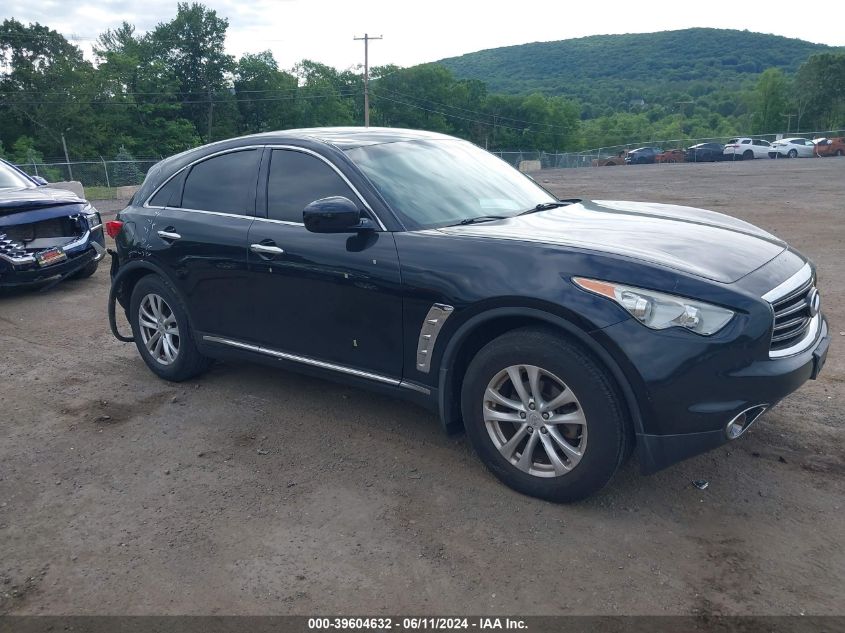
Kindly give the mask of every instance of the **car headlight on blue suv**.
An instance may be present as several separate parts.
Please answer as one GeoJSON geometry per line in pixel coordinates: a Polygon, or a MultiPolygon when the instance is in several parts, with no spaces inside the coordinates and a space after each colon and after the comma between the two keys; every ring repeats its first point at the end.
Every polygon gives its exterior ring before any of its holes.
{"type": "Polygon", "coordinates": [[[93,230],[101,226],[102,224],[101,216],[95,207],[88,202],[82,209],[82,213],[88,225],[89,230],[93,230]]]}
{"type": "Polygon", "coordinates": [[[706,303],[686,298],[611,282],[575,277],[572,281],[583,289],[612,299],[644,325],[652,329],[659,330],[675,327],[682,327],[700,335],[709,336],[721,330],[731,319],[734,315],[733,311],[706,303]]]}

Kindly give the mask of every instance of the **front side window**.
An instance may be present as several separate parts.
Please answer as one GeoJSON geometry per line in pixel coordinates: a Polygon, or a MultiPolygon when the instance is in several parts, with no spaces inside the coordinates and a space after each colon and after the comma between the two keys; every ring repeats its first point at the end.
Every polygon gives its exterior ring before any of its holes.
{"type": "Polygon", "coordinates": [[[186,178],[181,206],[183,208],[251,216],[253,212],[251,205],[256,185],[258,164],[257,160],[259,153],[256,149],[232,152],[216,156],[195,165],[186,178]]]}
{"type": "Polygon", "coordinates": [[[303,211],[306,206],[318,199],[335,196],[345,197],[357,203],[358,199],[351,189],[335,170],[322,160],[309,154],[292,150],[273,150],[270,164],[267,191],[268,218],[299,223],[303,223],[303,211]]]}
{"type": "Polygon", "coordinates": [[[466,141],[448,140],[402,141],[365,146],[347,150],[347,155],[371,181],[408,228],[415,229],[452,225],[464,220],[481,216],[512,216],[541,204],[556,202],[556,198],[527,177],[500,159],[466,141]]]}

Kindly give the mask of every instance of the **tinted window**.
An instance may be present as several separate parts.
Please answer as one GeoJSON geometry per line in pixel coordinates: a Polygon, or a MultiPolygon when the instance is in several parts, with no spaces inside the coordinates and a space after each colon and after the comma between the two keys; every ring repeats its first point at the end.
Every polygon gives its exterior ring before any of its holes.
{"type": "Polygon", "coordinates": [[[750,144],[751,142],[751,141],[746,139],[741,141],[741,144],[750,144]]]}
{"type": "Polygon", "coordinates": [[[251,203],[257,180],[257,150],[246,150],[217,156],[199,163],[192,168],[186,179],[181,207],[185,208],[236,214],[252,215],[251,203]]]}
{"type": "Polygon", "coordinates": [[[172,178],[150,199],[149,206],[161,207],[165,207],[169,205],[178,206],[178,201],[177,197],[181,189],[181,184],[183,180],[183,173],[172,178]]]}
{"type": "Polygon", "coordinates": [[[303,222],[303,209],[314,200],[332,196],[342,196],[358,203],[358,199],[341,177],[328,165],[320,159],[305,153],[286,150],[273,150],[270,164],[267,197],[269,218],[299,223],[303,222]]]}

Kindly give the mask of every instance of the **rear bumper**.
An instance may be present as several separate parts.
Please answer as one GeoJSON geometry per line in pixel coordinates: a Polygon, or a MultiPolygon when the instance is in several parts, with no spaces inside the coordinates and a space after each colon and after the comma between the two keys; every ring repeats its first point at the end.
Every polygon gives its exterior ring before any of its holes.
{"type": "Polygon", "coordinates": [[[830,342],[827,322],[822,317],[818,335],[809,349],[789,357],[741,362],[741,350],[734,351],[732,346],[721,353],[715,353],[713,348],[689,346],[684,350],[679,336],[670,341],[655,339],[650,346],[644,342],[655,333],[643,332],[642,326],[631,320],[603,329],[617,349],[627,356],[628,375],[640,406],[642,428],[637,429],[637,448],[643,472],[654,472],[682,460],[715,448],[738,437],[741,433],[729,438],[727,425],[746,410],[757,407],[770,408],[796,390],[808,380],[816,378],[824,363],[830,342]]]}

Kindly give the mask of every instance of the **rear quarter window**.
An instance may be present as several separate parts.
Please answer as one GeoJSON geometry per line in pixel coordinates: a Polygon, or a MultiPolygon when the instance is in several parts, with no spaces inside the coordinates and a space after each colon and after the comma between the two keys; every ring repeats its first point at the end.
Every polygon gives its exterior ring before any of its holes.
{"type": "Polygon", "coordinates": [[[259,152],[255,149],[230,152],[207,159],[193,166],[186,177],[181,204],[181,208],[242,215],[252,215],[254,210],[254,197],[257,180],[258,160],[259,152]]]}
{"type": "Polygon", "coordinates": [[[173,177],[168,181],[153,195],[148,204],[148,206],[158,207],[179,206],[180,204],[179,198],[181,193],[181,186],[183,179],[183,173],[173,177]]]}

